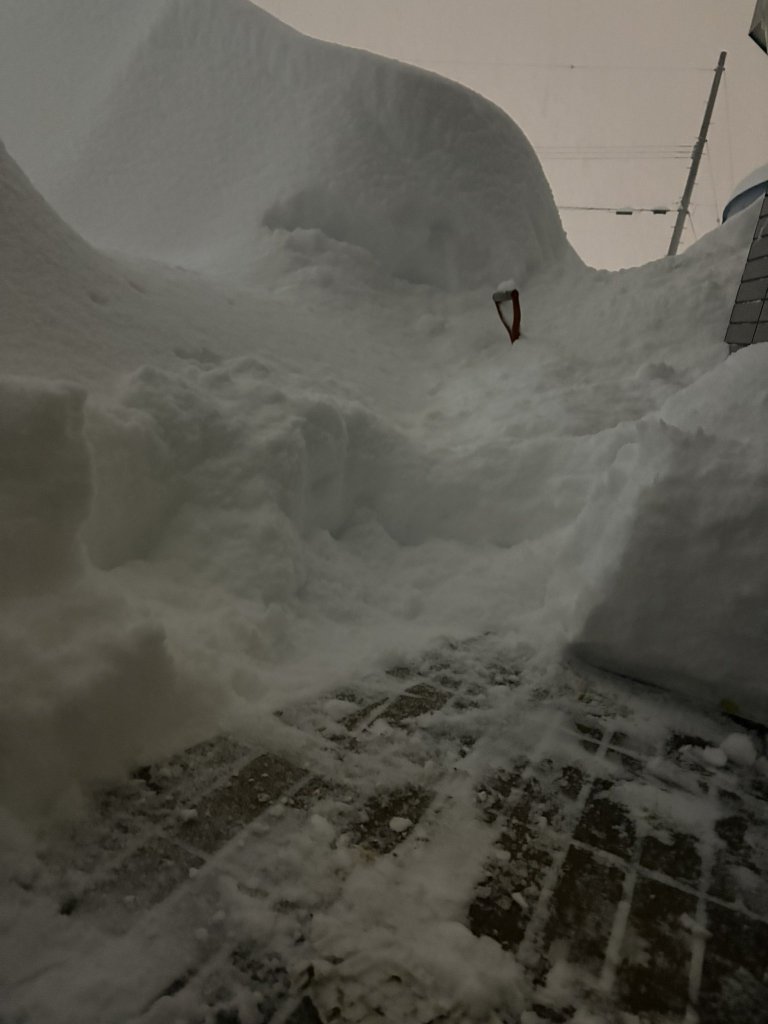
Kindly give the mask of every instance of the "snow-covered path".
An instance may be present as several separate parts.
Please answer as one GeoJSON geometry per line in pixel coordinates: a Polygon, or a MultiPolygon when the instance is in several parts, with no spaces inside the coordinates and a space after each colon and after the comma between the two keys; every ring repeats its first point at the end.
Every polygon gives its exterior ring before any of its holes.
{"type": "Polygon", "coordinates": [[[96,814],[81,824],[56,830],[15,896],[7,892],[6,919],[16,920],[13,948],[3,950],[3,985],[10,1019],[47,1024],[160,1024],[225,1021],[253,1024],[320,1021],[490,1021],[615,1020],[621,1010],[644,1022],[698,1020],[703,1024],[760,1022],[766,992],[759,965],[768,931],[768,812],[766,778],[744,759],[750,743],[679,703],[566,670],[541,672],[525,650],[510,650],[489,637],[441,648],[310,704],[297,704],[275,720],[259,746],[244,737],[220,738],[134,775],[131,783],[102,796],[96,814]]]}

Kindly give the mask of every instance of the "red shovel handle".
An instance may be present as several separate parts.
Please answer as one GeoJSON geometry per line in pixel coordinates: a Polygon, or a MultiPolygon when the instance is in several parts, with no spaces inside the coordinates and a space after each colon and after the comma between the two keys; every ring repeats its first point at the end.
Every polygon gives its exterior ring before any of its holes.
{"type": "Polygon", "coordinates": [[[494,293],[494,300],[498,314],[510,338],[510,342],[514,343],[520,336],[521,312],[519,297],[519,293],[517,289],[507,291],[494,293]],[[501,306],[505,301],[511,301],[513,306],[513,322],[511,326],[504,317],[501,306]]]}

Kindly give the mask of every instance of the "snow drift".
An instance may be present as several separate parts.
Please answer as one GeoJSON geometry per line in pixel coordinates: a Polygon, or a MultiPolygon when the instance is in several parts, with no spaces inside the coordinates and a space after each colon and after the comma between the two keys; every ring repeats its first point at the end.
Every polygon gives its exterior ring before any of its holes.
{"type": "Polygon", "coordinates": [[[369,252],[389,273],[412,282],[466,288],[514,274],[520,280],[567,249],[555,205],[537,159],[521,132],[499,109],[460,86],[408,66],[303,37],[244,0],[83,0],[55,6],[44,0],[13,0],[4,5],[0,81],[0,134],[40,190],[75,229],[100,247],[245,277],[288,233],[316,228],[333,241],[369,252]],[[23,67],[13,57],[23,52],[23,67]]]}
{"type": "Polygon", "coordinates": [[[586,613],[574,647],[577,654],[600,666],[664,685],[762,722],[768,721],[768,605],[768,571],[763,536],[768,516],[768,349],[756,345],[666,401],[658,418],[638,424],[637,439],[622,449],[582,515],[577,533],[600,531],[600,543],[588,542],[593,576],[578,599],[586,613]]]}
{"type": "MultiPolygon", "coordinates": [[[[725,679],[734,701],[759,687],[764,486],[758,446],[721,428],[723,410],[736,410],[740,361],[724,363],[722,339],[752,228],[741,214],[684,256],[619,274],[589,272],[569,250],[538,162],[520,132],[500,111],[456,85],[389,61],[307,40],[249,5],[231,0],[76,0],[66,5],[14,0],[0,10],[0,128],[43,197],[4,152],[0,156],[3,333],[0,540],[10,570],[3,584],[2,800],[20,811],[41,808],[198,735],[360,675],[379,659],[404,656],[443,635],[466,637],[490,629],[523,637],[553,659],[574,638],[616,669],[628,664],[669,682],[725,679]],[[512,275],[523,285],[523,338],[510,350],[489,301],[496,282],[512,275]],[[701,611],[698,565],[721,591],[719,616],[701,611]]],[[[752,431],[764,434],[760,360],[754,362],[752,431]]]]}
{"type": "Polygon", "coordinates": [[[90,461],[83,429],[83,390],[67,385],[8,377],[0,378],[0,558],[4,570],[0,579],[0,661],[4,668],[0,699],[0,802],[28,815],[47,805],[52,796],[61,796],[77,779],[112,779],[135,763],[138,743],[150,757],[167,747],[168,733],[175,726],[177,702],[190,696],[178,682],[162,628],[136,607],[105,578],[90,571],[78,536],[91,499],[90,461]]]}

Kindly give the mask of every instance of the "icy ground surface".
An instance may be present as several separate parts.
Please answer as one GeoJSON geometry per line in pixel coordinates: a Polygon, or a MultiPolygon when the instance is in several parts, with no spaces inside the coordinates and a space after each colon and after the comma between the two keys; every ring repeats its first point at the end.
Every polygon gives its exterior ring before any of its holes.
{"type": "MultiPolygon", "coordinates": [[[[7,0],[0,16],[0,292],[0,797],[8,945],[1,959],[14,1020],[286,1020],[303,979],[311,983],[303,1013],[357,1020],[391,1005],[391,1019],[491,1019],[544,1008],[552,1019],[621,1004],[634,1014],[687,1013],[689,1005],[741,1008],[760,1005],[762,809],[755,786],[766,766],[758,738],[714,717],[718,708],[765,722],[768,648],[768,345],[725,359],[723,337],[757,214],[748,209],[677,258],[614,274],[586,269],[569,247],[537,158],[516,125],[480,97],[416,69],[304,39],[243,0],[7,0]],[[658,931],[624,947],[633,894],[664,851],[646,852],[646,828],[672,849],[694,847],[701,866],[685,883],[684,932],[664,1008],[639,1003],[646,982],[623,982],[625,961],[667,980],[653,953],[669,959],[658,931]],[[482,882],[491,862],[536,863],[483,807],[480,791],[517,799],[532,779],[549,790],[562,772],[574,781],[552,839],[545,800],[537,817],[548,865],[539,881],[482,882]],[[583,964],[568,937],[587,911],[565,909],[549,934],[549,894],[593,867],[568,860],[570,837],[608,855],[618,908],[596,909],[601,937],[583,964]],[[582,686],[562,667],[572,655],[672,689],[682,703],[640,696],[631,681],[608,693],[590,676],[601,764],[583,764],[571,741],[582,686]],[[597,785],[633,822],[623,853],[578,833],[597,785]],[[524,336],[510,348],[490,297],[511,276],[521,291],[524,336]],[[647,739],[636,775],[612,776],[602,761],[636,734],[647,739]],[[700,965],[733,953],[737,984],[709,992],[700,965]],[[519,923],[498,923],[483,898],[516,915],[519,923]],[[720,853],[731,889],[711,887],[720,853]],[[448,656],[453,689],[434,667],[448,656]],[[754,830],[755,856],[737,859],[754,830]],[[427,688],[404,697],[421,671],[427,688]]],[[[660,885],[684,884],[669,864],[660,885]]]]}
{"type": "Polygon", "coordinates": [[[280,714],[263,745],[243,735],[220,737],[135,774],[129,783],[102,794],[88,818],[50,836],[34,857],[20,858],[3,922],[15,926],[2,951],[5,1009],[12,1021],[159,1024],[363,1022],[609,1022],[756,1024],[765,1019],[765,946],[768,934],[768,763],[745,732],[734,732],[662,694],[633,693],[609,680],[532,667],[530,653],[487,637],[446,645],[280,714]]]}

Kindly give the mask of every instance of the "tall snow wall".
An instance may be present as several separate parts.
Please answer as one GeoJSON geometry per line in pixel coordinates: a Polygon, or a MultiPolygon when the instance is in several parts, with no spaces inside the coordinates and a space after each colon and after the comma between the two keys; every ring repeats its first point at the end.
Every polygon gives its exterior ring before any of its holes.
{"type": "Polygon", "coordinates": [[[569,249],[542,167],[520,129],[497,107],[457,84],[404,64],[304,37],[244,0],[25,0],[6,0],[0,11],[0,134],[39,190],[77,231],[96,246],[192,267],[248,276],[288,231],[314,229],[340,244],[364,250],[395,277],[450,288],[470,288],[513,275],[521,279],[569,249]]]}
{"type": "Polygon", "coordinates": [[[604,668],[687,694],[698,702],[768,724],[768,566],[766,535],[768,515],[768,346],[756,345],[737,354],[670,398],[658,414],[639,421],[634,440],[621,448],[607,472],[599,478],[576,526],[568,549],[582,559],[572,648],[580,658],[604,668]]]}

